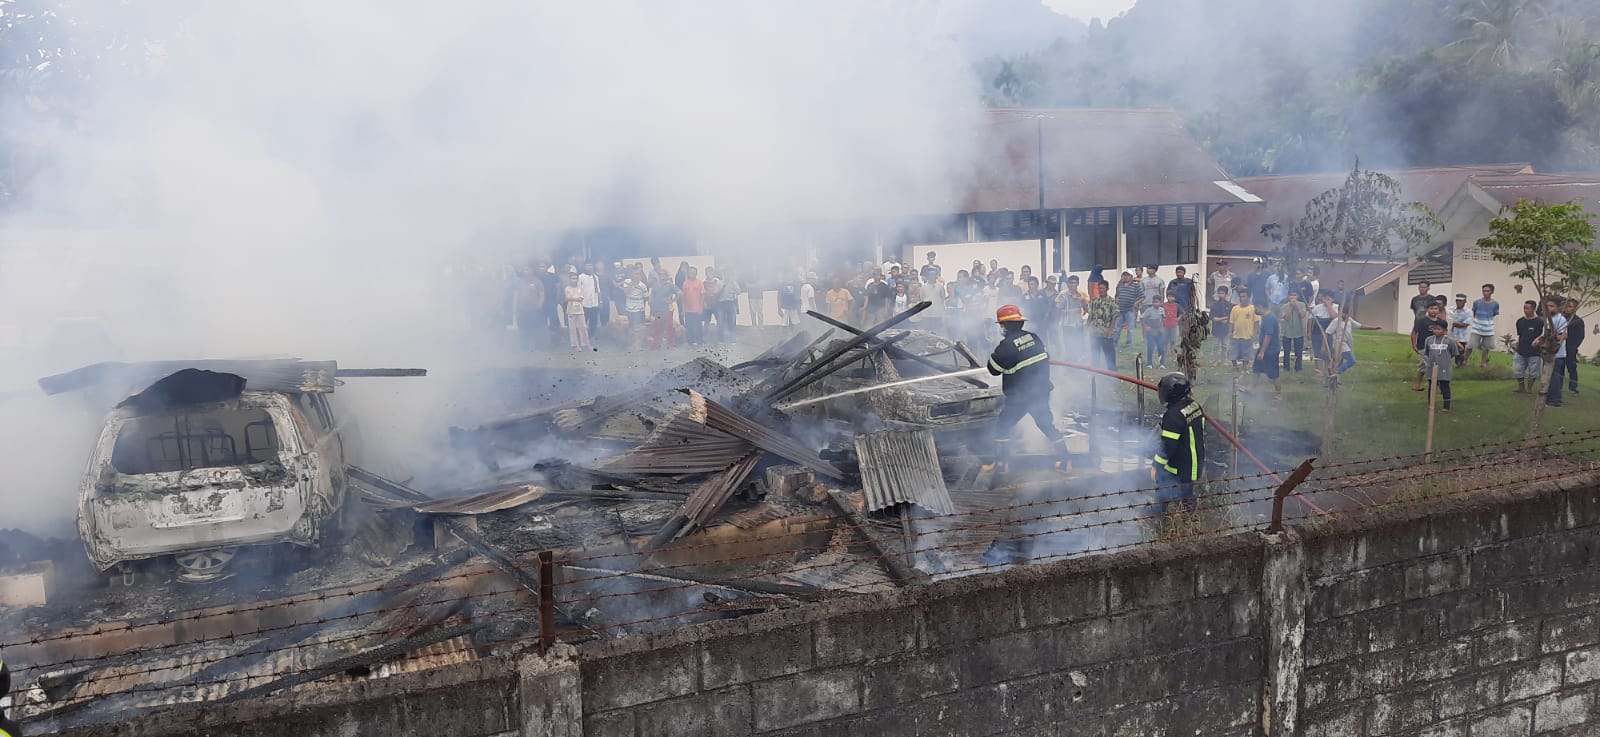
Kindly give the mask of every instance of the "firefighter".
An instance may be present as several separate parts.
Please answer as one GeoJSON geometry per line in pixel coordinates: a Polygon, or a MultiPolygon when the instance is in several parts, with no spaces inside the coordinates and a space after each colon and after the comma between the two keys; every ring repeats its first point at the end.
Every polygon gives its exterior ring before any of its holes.
{"type": "Polygon", "coordinates": [[[1002,377],[1002,388],[1005,399],[1002,411],[994,426],[996,464],[1003,466],[1008,455],[1007,448],[1011,431],[1024,415],[1030,415],[1041,432],[1056,446],[1061,457],[1058,466],[1065,467],[1066,458],[1063,434],[1055,427],[1050,406],[1050,394],[1053,388],[1049,373],[1049,355],[1038,335],[1023,329],[1025,317],[1016,305],[1004,305],[997,310],[996,319],[1005,334],[992,353],[987,366],[989,373],[1002,377]]]}
{"type": "MultiPolygon", "coordinates": [[[[0,737],[21,737],[21,733],[15,724],[7,717],[5,709],[0,708],[0,737]]],[[[0,698],[6,697],[10,691],[10,675],[2,656],[0,658],[0,698]]]]}
{"type": "Polygon", "coordinates": [[[1192,385],[1189,377],[1179,371],[1162,376],[1158,384],[1158,395],[1166,407],[1161,423],[1159,448],[1153,458],[1151,477],[1157,484],[1156,498],[1166,508],[1175,502],[1186,508],[1191,507],[1194,499],[1194,484],[1199,480],[1201,465],[1204,455],[1204,418],[1202,408],[1191,396],[1192,385]]]}

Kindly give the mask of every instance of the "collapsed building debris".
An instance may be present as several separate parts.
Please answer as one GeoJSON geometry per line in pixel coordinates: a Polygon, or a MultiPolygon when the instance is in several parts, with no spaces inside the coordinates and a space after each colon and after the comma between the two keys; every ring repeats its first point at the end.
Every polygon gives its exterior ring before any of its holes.
{"type": "MultiPolygon", "coordinates": [[[[785,607],[810,597],[877,591],[982,568],[986,550],[1027,523],[1015,514],[990,510],[1016,506],[1018,496],[973,483],[979,462],[967,437],[991,423],[1000,409],[1000,390],[972,373],[973,358],[960,344],[925,331],[896,329],[924,303],[863,331],[835,320],[816,340],[803,332],[732,368],[702,357],[660,372],[636,387],[521,411],[447,433],[463,467],[430,484],[396,481],[340,459],[324,475],[340,486],[340,526],[329,527],[317,562],[261,587],[232,589],[234,611],[200,603],[209,595],[155,578],[154,605],[135,614],[109,588],[93,594],[77,609],[35,607],[27,618],[0,619],[48,643],[22,652],[37,664],[18,670],[36,694],[23,713],[38,724],[58,727],[109,719],[127,711],[187,701],[242,698],[344,678],[382,676],[437,659],[473,657],[526,643],[611,637],[785,607]],[[129,638],[126,628],[79,634],[55,644],[51,633],[88,615],[158,636],[129,638]],[[177,616],[207,622],[181,629],[160,624],[177,616]]],[[[290,410],[274,426],[331,426],[324,398],[344,375],[411,375],[403,371],[347,372],[328,362],[206,363],[131,367],[107,365],[49,379],[49,390],[79,388],[95,381],[142,382],[150,407],[281,400],[290,410]]],[[[216,439],[192,420],[176,428],[176,457],[216,439]]],[[[248,468],[256,440],[244,422],[238,429],[248,468]]],[[[284,439],[277,447],[333,447],[309,437],[284,439]]],[[[203,482],[180,493],[213,492],[203,482]]],[[[1074,483],[1052,472],[1048,484],[1074,483]]]]}

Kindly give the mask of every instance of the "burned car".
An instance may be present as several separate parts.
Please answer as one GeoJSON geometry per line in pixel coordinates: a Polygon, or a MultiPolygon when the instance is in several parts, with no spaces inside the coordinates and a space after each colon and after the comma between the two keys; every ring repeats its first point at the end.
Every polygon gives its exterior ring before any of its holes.
{"type": "Polygon", "coordinates": [[[124,384],[177,368],[119,403],[108,413],[79,488],[78,529],[92,565],[128,583],[152,562],[170,559],[181,582],[208,582],[228,576],[228,564],[244,549],[282,552],[315,548],[340,516],[347,497],[345,446],[329,400],[338,370],[334,365],[285,360],[101,365],[41,380],[45,390],[124,384]]]}
{"type": "MultiPolygon", "coordinates": [[[[849,393],[856,390],[937,373],[936,365],[952,373],[971,368],[952,340],[923,330],[887,330],[879,336],[891,347],[881,351],[860,351],[861,357],[790,396],[784,412],[798,417],[843,421],[859,429],[930,430],[942,436],[951,437],[986,428],[996,420],[1002,408],[1001,387],[971,376],[938,377],[869,392],[849,393]]],[[[837,341],[807,348],[813,360],[839,345],[837,341]]]]}

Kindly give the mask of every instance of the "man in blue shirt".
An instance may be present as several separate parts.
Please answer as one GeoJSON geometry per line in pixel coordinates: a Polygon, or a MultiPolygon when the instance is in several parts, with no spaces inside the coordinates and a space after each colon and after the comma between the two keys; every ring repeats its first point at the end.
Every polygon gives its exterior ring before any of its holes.
{"type": "Polygon", "coordinates": [[[1495,320],[1500,312],[1500,306],[1493,298],[1496,287],[1492,284],[1483,284],[1482,289],[1482,298],[1474,301],[1471,306],[1472,317],[1468,337],[1465,363],[1474,349],[1482,350],[1481,368],[1487,369],[1490,356],[1496,349],[1495,320]]]}
{"type": "Polygon", "coordinates": [[[1272,380],[1274,388],[1274,401],[1282,398],[1280,372],[1278,360],[1279,353],[1280,329],[1279,321],[1272,308],[1258,305],[1254,308],[1261,319],[1259,330],[1259,348],[1255,358],[1252,380],[1252,387],[1255,381],[1255,375],[1266,375],[1272,380]]]}
{"type": "Polygon", "coordinates": [[[1567,320],[1560,310],[1562,302],[1561,298],[1552,297],[1546,299],[1544,303],[1545,316],[1550,322],[1554,343],[1557,347],[1553,361],[1552,379],[1548,385],[1546,393],[1546,407],[1562,407],[1562,376],[1568,356],[1566,341],[1567,320]]]}

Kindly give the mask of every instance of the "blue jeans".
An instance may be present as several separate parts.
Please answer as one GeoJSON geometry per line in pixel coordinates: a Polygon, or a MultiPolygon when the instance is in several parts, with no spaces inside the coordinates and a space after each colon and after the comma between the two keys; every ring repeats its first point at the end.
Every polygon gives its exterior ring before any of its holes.
{"type": "Polygon", "coordinates": [[[1146,347],[1145,360],[1146,367],[1158,362],[1164,367],[1166,343],[1166,332],[1164,328],[1150,329],[1146,328],[1145,333],[1145,343],[1146,347]]]}
{"type": "Polygon", "coordinates": [[[1124,345],[1131,345],[1136,322],[1135,313],[1131,310],[1119,312],[1115,324],[1115,332],[1112,338],[1114,343],[1121,337],[1124,327],[1127,331],[1128,337],[1124,345]]]}
{"type": "Polygon", "coordinates": [[[1550,406],[1562,406],[1562,390],[1564,366],[1573,359],[1569,357],[1554,357],[1553,362],[1553,368],[1552,377],[1548,385],[1546,395],[1546,404],[1550,406]]]}
{"type": "Polygon", "coordinates": [[[1157,489],[1154,494],[1158,503],[1157,512],[1165,511],[1161,508],[1176,501],[1186,507],[1192,507],[1195,497],[1193,482],[1182,480],[1174,474],[1161,467],[1155,467],[1157,489]]]}
{"type": "Polygon", "coordinates": [[[1355,365],[1356,361],[1352,351],[1342,351],[1342,359],[1336,370],[1337,374],[1342,374],[1355,365]]]}
{"type": "Polygon", "coordinates": [[[699,345],[704,343],[705,313],[701,312],[684,312],[686,332],[686,342],[692,345],[699,345]]]}

